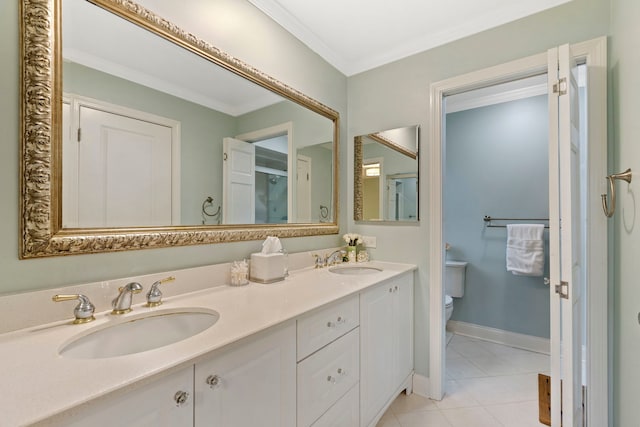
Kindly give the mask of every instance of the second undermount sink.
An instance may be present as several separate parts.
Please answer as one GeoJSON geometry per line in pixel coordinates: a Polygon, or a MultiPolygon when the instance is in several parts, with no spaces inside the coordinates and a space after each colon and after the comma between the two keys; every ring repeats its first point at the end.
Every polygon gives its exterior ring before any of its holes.
{"type": "Polygon", "coordinates": [[[328,270],[332,273],[346,275],[361,275],[374,274],[382,271],[382,269],[374,267],[368,266],[336,266],[338,267],[333,267],[328,270]]]}
{"type": "Polygon", "coordinates": [[[157,311],[143,315],[130,318],[125,321],[109,325],[99,326],[87,334],[75,339],[62,347],[59,353],[63,357],[79,359],[99,359],[138,353],[158,348],[178,342],[193,336],[213,326],[220,317],[216,311],[203,309],[185,309],[183,310],[171,310],[157,311]]]}

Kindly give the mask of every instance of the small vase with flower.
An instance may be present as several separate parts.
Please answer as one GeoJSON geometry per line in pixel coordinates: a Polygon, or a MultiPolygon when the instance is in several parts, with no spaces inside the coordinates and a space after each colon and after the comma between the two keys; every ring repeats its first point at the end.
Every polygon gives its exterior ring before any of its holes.
{"type": "Polygon", "coordinates": [[[347,245],[347,262],[356,262],[357,258],[357,246],[362,237],[358,234],[354,233],[348,233],[342,236],[347,245]]]}

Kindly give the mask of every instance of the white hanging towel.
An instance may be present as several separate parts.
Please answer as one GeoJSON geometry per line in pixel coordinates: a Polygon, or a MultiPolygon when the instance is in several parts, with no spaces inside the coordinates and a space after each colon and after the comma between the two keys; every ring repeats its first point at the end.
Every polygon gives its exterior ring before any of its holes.
{"type": "Polygon", "coordinates": [[[544,272],[544,247],[543,238],[544,224],[507,224],[507,231],[506,260],[506,269],[515,275],[530,276],[542,276],[544,272]]]}

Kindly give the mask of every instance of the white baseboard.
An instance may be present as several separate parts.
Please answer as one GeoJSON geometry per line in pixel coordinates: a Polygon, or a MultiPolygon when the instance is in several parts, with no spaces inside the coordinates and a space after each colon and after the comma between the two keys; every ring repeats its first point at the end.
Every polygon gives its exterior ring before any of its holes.
{"type": "Polygon", "coordinates": [[[456,334],[480,339],[522,349],[546,354],[550,354],[550,341],[549,339],[517,333],[478,325],[465,322],[451,320],[447,322],[446,329],[456,334]]]}
{"type": "Polygon", "coordinates": [[[430,395],[429,390],[429,378],[419,374],[413,373],[413,393],[417,394],[421,396],[429,398],[430,395]]]}

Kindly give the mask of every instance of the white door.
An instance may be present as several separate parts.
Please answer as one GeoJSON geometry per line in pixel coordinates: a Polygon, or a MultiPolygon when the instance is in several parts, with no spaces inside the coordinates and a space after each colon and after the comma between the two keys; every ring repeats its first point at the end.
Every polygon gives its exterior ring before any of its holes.
{"type": "Polygon", "coordinates": [[[289,222],[307,223],[311,222],[311,158],[301,155],[297,155],[297,162],[296,187],[296,203],[297,213],[296,220],[289,222]]]}
{"type": "Polygon", "coordinates": [[[228,137],[223,139],[223,224],[253,224],[255,220],[255,145],[234,138],[228,137]]]}
{"type": "Polygon", "coordinates": [[[108,112],[82,105],[79,109],[79,128],[76,188],[67,188],[70,197],[77,197],[77,223],[64,225],[72,227],[111,227],[167,225],[172,223],[172,129],[166,126],[108,112]]]}
{"type": "Polygon", "coordinates": [[[549,50],[548,71],[550,89],[549,99],[550,119],[549,163],[550,171],[549,187],[550,201],[550,269],[551,289],[550,293],[551,313],[551,394],[552,426],[583,426],[582,391],[582,316],[583,296],[581,290],[580,226],[581,222],[580,197],[580,150],[579,95],[577,80],[577,68],[568,44],[549,50]]]}

